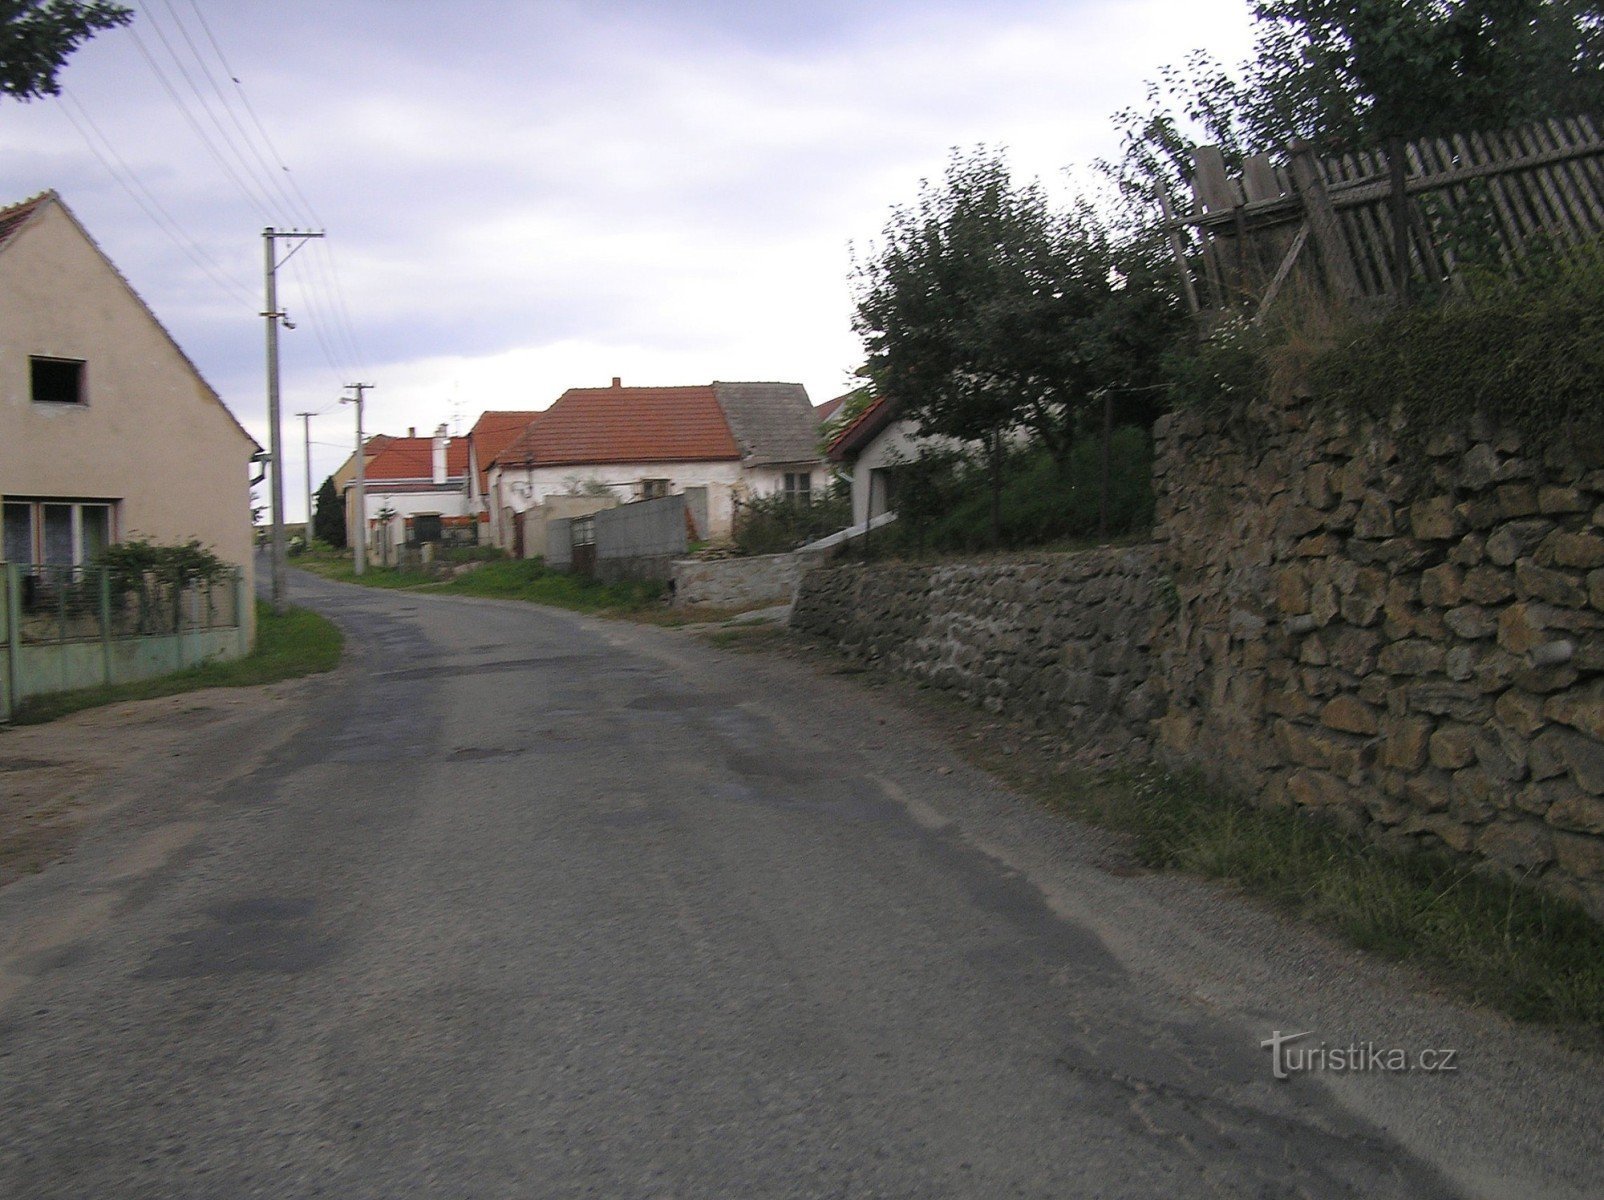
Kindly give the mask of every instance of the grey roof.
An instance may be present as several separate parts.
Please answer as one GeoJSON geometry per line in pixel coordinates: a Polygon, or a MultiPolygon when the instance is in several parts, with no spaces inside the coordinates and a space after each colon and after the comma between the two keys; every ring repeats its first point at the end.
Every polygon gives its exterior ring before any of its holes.
{"type": "Polygon", "coordinates": [[[713,382],[714,392],[742,454],[742,462],[747,466],[771,464],[817,462],[821,459],[818,427],[808,395],[802,384],[762,382],[731,383],[713,382]]]}

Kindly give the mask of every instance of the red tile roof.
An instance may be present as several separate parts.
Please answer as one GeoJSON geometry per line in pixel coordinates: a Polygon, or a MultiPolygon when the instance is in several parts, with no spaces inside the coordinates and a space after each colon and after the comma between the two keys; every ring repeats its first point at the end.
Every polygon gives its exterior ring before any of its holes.
{"type": "Polygon", "coordinates": [[[483,412],[468,434],[474,449],[474,458],[478,467],[478,486],[480,494],[486,490],[488,468],[500,453],[519,438],[542,413],[536,411],[503,410],[483,412]]]}
{"type": "Polygon", "coordinates": [[[850,392],[814,406],[813,412],[816,422],[822,425],[832,417],[844,402],[854,394],[850,392]]]}
{"type": "Polygon", "coordinates": [[[0,210],[0,244],[4,243],[18,229],[47,201],[60,199],[52,190],[0,210]]]}
{"type": "Polygon", "coordinates": [[[646,462],[739,461],[742,455],[712,385],[673,387],[617,387],[569,389],[497,458],[504,465],[548,466],[646,462]]]}
{"type": "MultiPolygon", "coordinates": [[[[389,440],[365,465],[366,481],[407,479],[430,480],[433,472],[433,439],[428,437],[397,437],[389,440]]],[[[450,439],[446,451],[448,477],[460,480],[466,476],[468,463],[468,442],[464,437],[450,439]]]]}
{"type": "Polygon", "coordinates": [[[862,449],[871,439],[894,421],[897,415],[897,406],[893,405],[888,397],[882,397],[871,404],[836,434],[827,447],[826,452],[830,459],[838,462],[862,449]]]}

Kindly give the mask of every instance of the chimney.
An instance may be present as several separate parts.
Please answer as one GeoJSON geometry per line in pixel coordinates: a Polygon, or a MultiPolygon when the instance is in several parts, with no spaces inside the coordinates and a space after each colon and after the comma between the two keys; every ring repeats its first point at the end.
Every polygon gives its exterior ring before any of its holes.
{"type": "Polygon", "coordinates": [[[611,387],[615,389],[621,388],[621,377],[614,376],[611,381],[611,387]]]}
{"type": "Polygon", "coordinates": [[[410,439],[416,438],[416,427],[408,427],[407,437],[410,439]]]}
{"type": "Polygon", "coordinates": [[[436,430],[432,444],[432,481],[436,484],[444,484],[447,479],[447,447],[450,441],[447,425],[441,424],[436,430]]]}

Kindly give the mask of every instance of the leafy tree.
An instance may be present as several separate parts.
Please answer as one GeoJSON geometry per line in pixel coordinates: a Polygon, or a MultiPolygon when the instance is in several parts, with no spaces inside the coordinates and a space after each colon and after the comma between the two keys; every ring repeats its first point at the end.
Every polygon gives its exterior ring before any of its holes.
{"type": "Polygon", "coordinates": [[[865,340],[868,358],[864,371],[877,394],[888,398],[929,433],[983,446],[990,476],[994,532],[1000,532],[1005,446],[1010,430],[1029,429],[1060,465],[1066,463],[1087,411],[1100,408],[1103,394],[1157,387],[1157,361],[1183,325],[1169,269],[1164,260],[1138,244],[1118,242],[1085,202],[1055,213],[1039,184],[1014,185],[1002,154],[978,149],[966,155],[955,152],[940,186],[925,183],[916,206],[895,209],[874,256],[856,266],[856,329],[865,340]]]}
{"type": "Polygon", "coordinates": [[[22,100],[59,95],[58,73],[74,50],[99,31],[129,24],[133,15],[130,9],[104,0],[0,0],[0,92],[22,100]]]}
{"type": "Polygon", "coordinates": [[[320,541],[335,548],[343,549],[347,547],[347,536],[345,507],[331,477],[327,477],[316,493],[316,505],[313,521],[314,536],[320,541]]]}
{"type": "Polygon", "coordinates": [[[1283,152],[1295,138],[1326,147],[1377,146],[1391,139],[1504,127],[1533,119],[1604,111],[1604,3],[1599,0],[1259,0],[1254,4],[1255,56],[1234,72],[1200,51],[1149,84],[1144,104],[1119,112],[1114,119],[1123,132],[1123,158],[1103,166],[1146,219],[1160,195],[1178,210],[1186,204],[1190,146],[1200,141],[1217,144],[1233,167],[1247,154],[1283,152]]]}

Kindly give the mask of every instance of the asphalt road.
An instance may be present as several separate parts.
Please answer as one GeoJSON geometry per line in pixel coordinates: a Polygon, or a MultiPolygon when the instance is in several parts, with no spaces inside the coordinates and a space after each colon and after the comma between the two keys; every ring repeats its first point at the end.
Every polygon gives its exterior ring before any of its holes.
{"type": "Polygon", "coordinates": [[[1466,1100],[1435,1138],[1407,1115],[1462,1081],[1338,1084],[1310,1076],[1277,1083],[1258,1040],[1304,1014],[1243,1005],[1267,959],[1172,911],[1163,886],[1104,872],[1030,811],[847,680],[707,648],[687,634],[612,625],[531,607],[348,588],[296,576],[296,591],[348,629],[355,661],[146,780],[141,797],[66,864],[0,892],[0,928],[23,931],[0,1016],[0,1197],[1280,1197],[1585,1194],[1587,1150],[1486,1171],[1489,1141],[1454,1124],[1482,1110],[1466,1100]],[[129,837],[149,850],[127,863],[129,837]]]}

